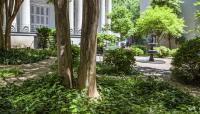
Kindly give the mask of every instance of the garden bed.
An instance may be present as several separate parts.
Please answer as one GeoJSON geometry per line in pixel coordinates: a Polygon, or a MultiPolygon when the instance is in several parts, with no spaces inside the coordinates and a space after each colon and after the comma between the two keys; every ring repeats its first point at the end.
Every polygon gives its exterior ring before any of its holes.
{"type": "Polygon", "coordinates": [[[51,54],[50,55],[50,51],[46,50],[42,50],[30,49],[11,49],[8,51],[1,51],[0,54],[0,64],[9,65],[15,65],[26,64],[33,63],[49,58],[51,54]]]}
{"type": "Polygon", "coordinates": [[[88,99],[83,91],[80,95],[80,91],[76,90],[67,90],[61,85],[57,75],[53,74],[54,75],[48,75],[38,80],[31,80],[27,81],[21,86],[12,86],[4,88],[0,88],[0,113],[6,113],[10,112],[19,114],[26,113],[47,113],[55,113],[59,114],[64,113],[70,114],[79,113],[83,114],[87,113],[96,114],[106,114],[111,113],[118,114],[122,113],[127,114],[137,114],[145,113],[143,114],[177,113],[200,113],[200,99],[191,96],[171,86],[165,82],[155,80],[150,78],[145,80],[137,76],[133,77],[119,77],[107,76],[99,77],[97,81],[98,85],[98,89],[101,96],[100,100],[94,101],[88,99]]]}

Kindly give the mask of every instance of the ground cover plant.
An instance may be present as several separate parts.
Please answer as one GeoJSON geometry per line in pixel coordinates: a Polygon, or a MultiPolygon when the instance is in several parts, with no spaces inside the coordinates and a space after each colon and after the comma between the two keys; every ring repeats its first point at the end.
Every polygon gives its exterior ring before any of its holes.
{"type": "Polygon", "coordinates": [[[1,69],[0,70],[0,78],[4,78],[11,77],[19,76],[19,75],[23,74],[23,70],[21,70],[18,68],[3,68],[1,69]]]}
{"type": "Polygon", "coordinates": [[[25,114],[29,113],[42,114],[67,114],[106,114],[110,113],[117,114],[153,114],[176,113],[194,113],[198,114],[200,111],[200,100],[187,94],[182,92],[171,86],[165,82],[160,81],[150,78],[145,80],[140,77],[121,77],[105,76],[97,78],[98,88],[99,92],[100,90],[101,98],[96,101],[89,100],[85,93],[78,90],[66,90],[62,84],[61,86],[60,80],[56,74],[50,74],[52,75],[47,75],[38,80],[31,80],[27,81],[21,86],[11,85],[7,87],[0,88],[0,113],[8,113],[25,114]]]}
{"type": "Polygon", "coordinates": [[[23,48],[25,49],[11,49],[7,51],[1,51],[0,54],[0,64],[13,65],[17,65],[24,64],[33,63],[49,58],[49,56],[52,54],[47,50],[43,50],[29,49],[23,48]]]}

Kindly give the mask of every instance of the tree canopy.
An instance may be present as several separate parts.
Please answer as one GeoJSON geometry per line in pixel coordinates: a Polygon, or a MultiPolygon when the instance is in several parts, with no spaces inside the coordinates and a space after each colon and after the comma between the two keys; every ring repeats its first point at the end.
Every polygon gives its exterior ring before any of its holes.
{"type": "Polygon", "coordinates": [[[181,4],[184,2],[181,0],[152,0],[151,6],[153,7],[158,6],[162,7],[165,6],[169,7],[169,8],[173,9],[173,11],[177,14],[181,14],[181,4]]]}
{"type": "Polygon", "coordinates": [[[141,34],[147,35],[153,33],[165,34],[169,34],[175,37],[180,37],[184,30],[183,31],[184,25],[184,20],[182,18],[178,18],[178,16],[177,15],[173,13],[173,10],[167,7],[160,7],[156,6],[155,8],[150,8],[145,11],[137,21],[136,23],[136,27],[137,31],[141,34]]]}
{"type": "Polygon", "coordinates": [[[113,0],[113,7],[114,11],[116,8],[117,10],[119,6],[123,6],[127,8],[132,15],[131,17],[133,22],[134,21],[140,16],[140,0],[113,0]]]}
{"type": "Polygon", "coordinates": [[[125,38],[127,35],[129,31],[133,26],[133,23],[131,19],[132,14],[130,12],[126,7],[122,6],[118,7],[117,9],[113,10],[113,11],[110,16],[111,16],[112,21],[111,23],[111,27],[112,31],[119,33],[120,33],[121,37],[120,35],[121,38],[125,38]]]}

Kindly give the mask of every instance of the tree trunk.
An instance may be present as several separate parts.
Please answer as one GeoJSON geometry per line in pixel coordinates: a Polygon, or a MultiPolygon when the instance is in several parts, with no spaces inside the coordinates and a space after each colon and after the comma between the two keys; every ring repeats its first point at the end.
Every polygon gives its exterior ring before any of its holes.
{"type": "Polygon", "coordinates": [[[97,36],[96,38],[97,32],[98,23],[99,13],[99,0],[84,0],[83,7],[83,13],[82,30],[81,45],[80,60],[79,75],[78,77],[79,87],[81,90],[86,89],[89,97],[99,97],[96,84],[96,60],[97,42],[97,36]]]}
{"type": "MultiPolygon", "coordinates": [[[[6,27],[5,32],[5,36],[3,37],[4,39],[4,45],[5,47],[3,48],[10,49],[11,47],[11,29],[12,23],[16,16],[24,0],[5,0],[5,2],[3,3],[5,7],[4,6],[5,10],[6,22],[5,29],[6,27]]],[[[3,14],[4,16],[4,11],[3,14]]]]}
{"type": "Polygon", "coordinates": [[[7,50],[11,49],[11,29],[12,23],[8,22],[6,25],[5,34],[4,39],[5,37],[5,43],[4,43],[7,50]]]}
{"type": "Polygon", "coordinates": [[[4,50],[4,44],[5,40],[4,42],[3,28],[4,16],[3,8],[4,10],[4,3],[5,1],[4,0],[0,0],[0,50],[4,50]]]}
{"type": "Polygon", "coordinates": [[[168,35],[168,37],[169,49],[172,49],[171,42],[171,35],[168,35]]]}
{"type": "Polygon", "coordinates": [[[70,31],[69,14],[69,0],[54,0],[55,15],[56,23],[56,28],[57,46],[58,66],[58,70],[59,74],[63,80],[63,82],[66,88],[72,88],[73,86],[72,81],[73,76],[72,61],[72,52],[71,48],[70,31]]]}

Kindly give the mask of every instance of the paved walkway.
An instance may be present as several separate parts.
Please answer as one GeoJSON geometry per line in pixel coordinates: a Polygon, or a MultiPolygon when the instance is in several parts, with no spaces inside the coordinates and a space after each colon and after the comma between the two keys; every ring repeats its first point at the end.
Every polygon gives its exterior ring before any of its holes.
{"type": "Polygon", "coordinates": [[[0,78],[0,86],[2,86],[6,85],[10,83],[20,84],[24,81],[30,79],[36,78],[42,75],[47,73],[51,73],[49,66],[53,64],[55,62],[55,58],[49,58],[51,59],[44,60],[37,63],[30,64],[20,65],[10,66],[12,65],[5,66],[7,65],[0,65],[0,68],[9,68],[7,67],[12,68],[12,67],[14,68],[18,68],[23,70],[25,72],[20,76],[9,78],[0,78]]]}
{"type": "Polygon", "coordinates": [[[172,68],[171,63],[172,59],[168,58],[155,58],[155,61],[153,62],[149,62],[149,57],[137,57],[139,56],[135,57],[136,59],[136,66],[137,64],[136,68],[143,73],[148,76],[148,75],[163,76],[169,76],[171,72],[170,71],[171,66],[172,68]]]}

